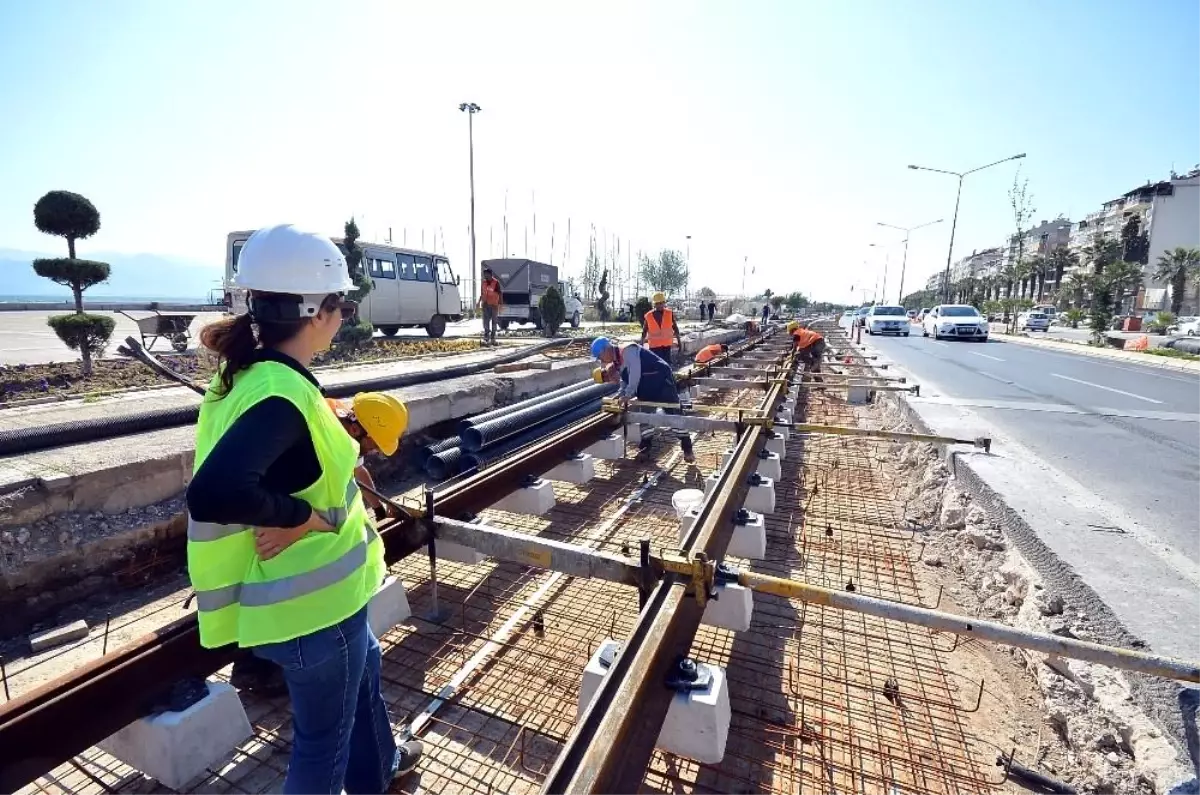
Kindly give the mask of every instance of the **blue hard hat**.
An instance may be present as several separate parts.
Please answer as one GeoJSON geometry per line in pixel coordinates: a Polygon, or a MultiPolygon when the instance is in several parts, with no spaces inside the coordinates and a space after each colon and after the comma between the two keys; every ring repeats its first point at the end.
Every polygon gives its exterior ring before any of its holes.
{"type": "Polygon", "coordinates": [[[611,345],[610,340],[604,337],[601,337],[594,340],[591,346],[591,354],[593,358],[599,359],[602,353],[608,349],[611,345]]]}

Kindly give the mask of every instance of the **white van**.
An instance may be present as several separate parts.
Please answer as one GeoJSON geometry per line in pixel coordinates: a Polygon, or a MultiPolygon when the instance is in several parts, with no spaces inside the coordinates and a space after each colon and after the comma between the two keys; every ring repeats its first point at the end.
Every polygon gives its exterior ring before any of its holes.
{"type": "MultiPolygon", "coordinates": [[[[389,336],[395,335],[401,327],[424,327],[430,337],[440,337],[444,334],[447,322],[462,320],[463,308],[457,279],[451,270],[448,259],[443,256],[384,244],[359,242],[358,247],[363,251],[362,267],[374,286],[360,305],[360,316],[389,336]]],[[[226,304],[235,315],[247,312],[245,291],[235,287],[233,281],[242,247],[253,231],[231,232],[227,238],[224,288],[226,304]]],[[[330,238],[344,253],[344,239],[330,238]]]]}

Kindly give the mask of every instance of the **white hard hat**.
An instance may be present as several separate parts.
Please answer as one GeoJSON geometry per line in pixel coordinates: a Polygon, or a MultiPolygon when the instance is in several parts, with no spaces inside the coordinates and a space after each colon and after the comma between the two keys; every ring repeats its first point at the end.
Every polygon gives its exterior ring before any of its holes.
{"type": "Polygon", "coordinates": [[[292,225],[278,225],[260,229],[252,234],[242,248],[234,281],[235,286],[256,291],[293,294],[305,296],[322,296],[354,290],[355,286],[350,278],[344,256],[328,236],[302,230],[292,225]]]}

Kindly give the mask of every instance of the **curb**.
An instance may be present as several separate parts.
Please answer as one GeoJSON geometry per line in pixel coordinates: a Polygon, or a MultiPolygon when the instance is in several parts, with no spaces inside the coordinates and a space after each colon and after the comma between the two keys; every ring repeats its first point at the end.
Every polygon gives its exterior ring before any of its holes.
{"type": "Polygon", "coordinates": [[[1078,343],[1063,342],[1054,340],[1035,340],[1017,335],[989,334],[989,340],[1043,348],[1095,358],[1126,362],[1149,367],[1195,373],[1200,373],[1200,362],[1185,360],[1173,360],[1169,358],[1126,352],[1114,349],[1110,351],[1078,343]]]}

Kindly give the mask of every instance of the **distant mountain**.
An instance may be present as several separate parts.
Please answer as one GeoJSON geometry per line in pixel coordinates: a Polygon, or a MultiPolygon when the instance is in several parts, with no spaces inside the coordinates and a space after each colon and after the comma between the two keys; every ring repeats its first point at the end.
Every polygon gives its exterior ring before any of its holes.
{"type": "MultiPolygon", "coordinates": [[[[172,256],[152,254],[135,254],[88,251],[87,258],[107,262],[111,265],[111,276],[107,282],[90,288],[85,294],[85,299],[108,297],[165,299],[172,298],[205,299],[212,289],[220,287],[224,265],[214,265],[172,256]]],[[[60,298],[70,297],[70,290],[41,277],[34,272],[31,264],[34,259],[62,255],[0,248],[0,298],[7,296],[60,298]]]]}

